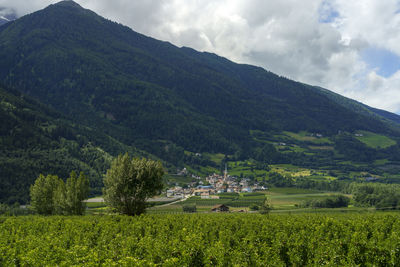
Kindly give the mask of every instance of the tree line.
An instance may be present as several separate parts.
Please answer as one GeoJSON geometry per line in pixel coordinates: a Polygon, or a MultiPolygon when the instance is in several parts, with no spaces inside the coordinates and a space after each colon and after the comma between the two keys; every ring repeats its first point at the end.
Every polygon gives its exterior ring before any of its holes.
{"type": "Polygon", "coordinates": [[[83,215],[85,211],[85,203],[82,201],[87,198],[89,191],[89,179],[81,172],[78,177],[75,171],[72,171],[69,178],[65,182],[56,175],[49,175],[45,176],[40,174],[30,189],[31,205],[36,212],[43,215],[83,215]]]}
{"type": "MultiPolygon", "coordinates": [[[[105,202],[113,211],[123,214],[130,215],[139,215],[145,212],[147,199],[160,192],[163,187],[162,178],[164,171],[161,163],[148,159],[144,159],[131,158],[126,152],[124,155],[120,155],[114,159],[103,180],[104,183],[103,194],[105,202]]],[[[87,206],[83,200],[87,199],[89,191],[89,180],[87,176],[81,172],[79,176],[73,170],[65,182],[57,176],[50,174],[46,176],[40,174],[33,185],[30,188],[31,206],[38,214],[47,215],[83,215],[87,206]]]]}

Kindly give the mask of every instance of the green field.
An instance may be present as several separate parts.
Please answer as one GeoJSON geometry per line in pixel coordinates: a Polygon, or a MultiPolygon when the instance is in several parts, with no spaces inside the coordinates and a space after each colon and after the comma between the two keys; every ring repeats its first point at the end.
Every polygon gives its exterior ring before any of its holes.
{"type": "Polygon", "coordinates": [[[225,156],[224,154],[218,153],[219,154],[204,153],[203,155],[210,158],[210,160],[214,162],[218,165],[222,164],[221,163],[221,162],[225,156]]]}
{"type": "Polygon", "coordinates": [[[400,266],[400,213],[327,213],[319,214],[273,214],[269,215],[251,214],[211,214],[147,215],[134,217],[122,216],[87,216],[79,217],[57,216],[46,217],[38,216],[10,217],[0,217],[0,266],[323,266],[400,266]]]}
{"type": "Polygon", "coordinates": [[[185,201],[174,203],[170,205],[162,205],[153,207],[147,210],[150,213],[183,213],[182,206],[187,205],[195,205],[197,208],[197,212],[211,212],[211,208],[216,205],[223,204],[227,205],[231,211],[242,210],[248,211],[250,206],[253,204],[257,205],[261,205],[267,196],[274,212],[296,209],[298,205],[305,201],[312,199],[320,199],[329,197],[333,195],[337,195],[339,193],[325,192],[314,190],[294,188],[272,188],[266,191],[253,193],[244,193],[239,194],[235,193],[228,193],[218,194],[220,198],[218,199],[202,199],[198,196],[191,197],[185,201]]]}
{"type": "Polygon", "coordinates": [[[320,191],[316,190],[309,189],[295,188],[281,188],[275,187],[269,189],[267,194],[274,195],[283,195],[302,194],[310,194],[310,195],[314,194],[321,193],[320,191]]]}
{"type": "Polygon", "coordinates": [[[246,208],[253,204],[260,205],[264,202],[265,198],[265,193],[260,193],[230,194],[226,194],[222,193],[224,194],[219,194],[220,199],[202,199],[197,196],[191,197],[185,201],[181,202],[176,205],[193,205],[212,208],[210,207],[220,204],[224,204],[231,207],[246,208]]]}
{"type": "Polygon", "coordinates": [[[367,131],[360,131],[356,133],[358,133],[364,135],[362,136],[356,136],[357,139],[362,142],[368,146],[372,148],[386,148],[391,146],[396,145],[396,141],[393,140],[386,136],[369,132],[367,131]]]}

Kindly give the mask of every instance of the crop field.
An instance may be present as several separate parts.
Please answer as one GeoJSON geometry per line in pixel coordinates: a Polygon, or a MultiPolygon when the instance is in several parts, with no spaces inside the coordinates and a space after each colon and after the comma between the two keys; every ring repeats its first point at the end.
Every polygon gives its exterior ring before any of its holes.
{"type": "Polygon", "coordinates": [[[211,214],[147,215],[134,217],[120,216],[95,216],[73,217],[62,216],[42,217],[36,216],[14,217],[0,217],[0,266],[7,266],[233,266],[400,266],[400,213],[361,213],[339,214],[323,213],[321,214],[273,214],[269,215],[251,214],[211,214]]]}

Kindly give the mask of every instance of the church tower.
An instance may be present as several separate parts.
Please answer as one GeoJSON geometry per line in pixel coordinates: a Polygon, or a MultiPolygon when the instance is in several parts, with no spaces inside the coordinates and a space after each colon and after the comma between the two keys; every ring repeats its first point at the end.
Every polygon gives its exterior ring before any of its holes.
{"type": "Polygon", "coordinates": [[[227,168],[227,164],[225,163],[224,179],[225,182],[227,179],[228,173],[227,168]]]}

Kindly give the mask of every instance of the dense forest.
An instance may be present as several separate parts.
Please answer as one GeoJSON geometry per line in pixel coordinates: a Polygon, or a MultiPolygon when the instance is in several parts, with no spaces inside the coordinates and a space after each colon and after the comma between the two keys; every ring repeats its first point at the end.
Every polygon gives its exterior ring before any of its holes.
{"type": "Polygon", "coordinates": [[[29,197],[29,187],[40,173],[50,174],[55,173],[64,178],[68,177],[71,168],[82,171],[90,177],[92,194],[101,193],[102,177],[111,162],[112,156],[108,153],[117,153],[125,151],[138,155],[145,155],[128,146],[120,143],[101,132],[97,132],[91,129],[74,124],[58,112],[12,89],[0,86],[0,118],[2,122],[0,126],[0,143],[1,147],[0,154],[0,202],[13,203],[17,201],[25,204],[29,197]]]}

